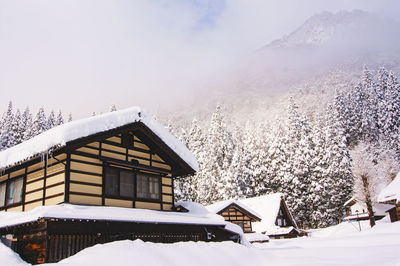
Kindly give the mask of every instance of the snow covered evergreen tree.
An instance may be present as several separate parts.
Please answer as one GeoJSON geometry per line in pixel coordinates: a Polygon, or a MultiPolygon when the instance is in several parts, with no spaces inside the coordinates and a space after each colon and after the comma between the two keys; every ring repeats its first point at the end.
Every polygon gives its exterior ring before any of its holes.
{"type": "Polygon", "coordinates": [[[350,198],[353,185],[353,182],[351,174],[350,156],[348,147],[346,145],[346,140],[339,113],[337,109],[332,106],[329,106],[327,111],[326,126],[326,146],[325,150],[327,158],[325,159],[327,163],[327,167],[325,171],[327,191],[329,191],[329,205],[327,210],[331,223],[337,223],[340,221],[343,211],[343,204],[350,198]]]}
{"type": "Polygon", "coordinates": [[[12,142],[11,142],[9,147],[11,147],[18,144],[22,142],[23,138],[23,133],[24,132],[20,131],[21,127],[22,119],[19,109],[18,108],[14,115],[11,128],[12,139],[11,137],[12,142]]]}
{"type": "Polygon", "coordinates": [[[55,116],[54,111],[52,110],[49,115],[47,121],[47,130],[52,128],[56,126],[57,124],[55,116]]]}
{"type": "Polygon", "coordinates": [[[10,101],[6,112],[3,116],[2,126],[0,138],[1,142],[1,146],[3,150],[4,149],[11,147],[15,143],[14,139],[13,128],[13,119],[14,121],[13,106],[11,101],[10,101]]]}
{"type": "Polygon", "coordinates": [[[61,110],[59,110],[56,121],[56,125],[58,126],[59,125],[64,124],[64,120],[61,110]]]}
{"type": "Polygon", "coordinates": [[[48,128],[48,124],[45,113],[45,112],[42,106],[41,108],[39,108],[38,112],[35,117],[35,118],[33,121],[31,131],[32,131],[32,135],[35,136],[47,130],[48,128]]]}
{"type": "Polygon", "coordinates": [[[30,127],[32,127],[32,115],[31,115],[29,107],[26,107],[21,117],[20,129],[19,130],[21,133],[21,142],[26,140],[30,138],[31,137],[27,135],[30,127]]]}

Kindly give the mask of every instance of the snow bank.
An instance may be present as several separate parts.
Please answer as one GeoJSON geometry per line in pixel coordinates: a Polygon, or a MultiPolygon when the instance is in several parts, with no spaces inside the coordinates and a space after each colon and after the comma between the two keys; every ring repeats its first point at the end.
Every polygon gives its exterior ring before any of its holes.
{"type": "Polygon", "coordinates": [[[222,266],[229,265],[327,265],[399,265],[400,257],[398,250],[400,243],[400,223],[386,224],[379,224],[372,229],[364,232],[338,237],[333,236],[321,238],[302,238],[278,240],[273,240],[269,243],[257,244],[248,247],[231,242],[210,243],[198,242],[183,242],[171,244],[157,244],[138,240],[132,241],[128,240],[99,245],[86,249],[73,256],[62,261],[58,264],[73,265],[144,265],[152,266],[159,265],[170,265],[174,266],[187,265],[195,266],[214,265],[222,266]]]}
{"type": "Polygon", "coordinates": [[[198,164],[196,159],[192,153],[176,138],[163,126],[149,116],[138,107],[132,107],[127,109],[108,113],[74,121],[55,127],[40,134],[31,139],[1,152],[0,153],[0,169],[14,165],[38,155],[47,153],[49,150],[60,147],[65,146],[67,142],[92,135],[97,133],[106,131],[136,122],[142,122],[151,130],[170,148],[188,164],[193,170],[198,171],[198,164]]]}
{"type": "Polygon", "coordinates": [[[189,265],[193,266],[216,265],[246,265],[267,265],[267,259],[262,251],[231,242],[210,243],[200,242],[184,242],[169,244],[164,244],[145,242],[138,240],[133,241],[128,240],[99,245],[85,249],[77,254],[58,263],[64,265],[145,265],[149,266],[156,265],[167,265],[171,266],[180,265],[185,266],[189,265]]]}
{"type": "Polygon", "coordinates": [[[20,224],[35,221],[41,218],[75,219],[80,219],[84,220],[88,219],[133,222],[158,223],[198,224],[213,225],[220,225],[224,226],[227,222],[224,221],[223,217],[209,212],[191,211],[184,213],[161,211],[157,211],[144,209],[126,208],[103,206],[87,206],[64,204],[52,206],[39,206],[32,210],[25,212],[0,212],[0,227],[20,224]]]}
{"type": "Polygon", "coordinates": [[[378,201],[380,202],[384,202],[393,200],[397,200],[395,201],[398,202],[400,201],[400,172],[399,172],[393,181],[381,191],[378,197],[378,201]]]}
{"type": "Polygon", "coordinates": [[[28,264],[20,258],[20,256],[2,243],[0,241],[0,265],[9,266],[7,265],[11,266],[26,265],[28,264]]]}
{"type": "MultiPolygon", "coordinates": [[[[138,240],[133,241],[127,240],[95,245],[59,262],[62,265],[137,265],[156,266],[160,265],[183,266],[189,265],[193,266],[216,265],[220,266],[231,265],[315,265],[323,266],[342,265],[400,265],[400,255],[398,251],[400,246],[400,222],[390,223],[387,219],[378,221],[376,227],[360,232],[353,230],[342,230],[340,234],[327,234],[318,236],[276,240],[272,239],[268,243],[246,246],[230,242],[183,242],[168,244],[145,242],[138,240]]],[[[0,243],[0,265],[26,265],[10,250],[0,243]]],[[[336,227],[317,230],[321,232],[334,232],[336,227]]],[[[343,228],[346,223],[342,223],[338,226],[343,228]]]]}

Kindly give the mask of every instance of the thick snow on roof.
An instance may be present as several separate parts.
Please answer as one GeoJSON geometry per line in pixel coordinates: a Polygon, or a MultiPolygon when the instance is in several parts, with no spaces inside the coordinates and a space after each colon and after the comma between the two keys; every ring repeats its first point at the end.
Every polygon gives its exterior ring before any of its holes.
{"type": "MultiPolygon", "coordinates": [[[[252,229],[259,233],[265,232],[269,235],[273,235],[282,233],[283,231],[287,231],[289,227],[285,227],[285,228],[274,225],[279,211],[281,199],[282,199],[283,195],[282,193],[275,193],[251,198],[238,200],[242,203],[248,206],[255,211],[261,215],[261,222],[252,222],[252,229]]],[[[288,231],[290,232],[293,228],[288,231]]]]}
{"type": "Polygon", "coordinates": [[[351,197],[350,199],[345,202],[343,206],[347,206],[349,204],[353,201],[355,201],[354,197],[351,197]]]}
{"type": "Polygon", "coordinates": [[[381,191],[378,197],[378,201],[380,202],[384,202],[393,200],[397,200],[395,201],[398,202],[400,201],[400,172],[399,172],[393,181],[381,191]]]}
{"type": "Polygon", "coordinates": [[[144,112],[138,107],[132,107],[130,108],[95,116],[74,121],[55,127],[40,134],[31,139],[1,152],[0,153],[0,169],[11,166],[35,156],[46,153],[51,149],[59,147],[65,146],[67,142],[92,135],[97,133],[106,131],[136,122],[142,122],[151,130],[170,148],[190,166],[193,170],[198,171],[198,164],[196,159],[193,154],[189,151],[187,147],[176,138],[163,126],[156,121],[149,115],[144,112]]]}
{"type": "Polygon", "coordinates": [[[103,206],[86,206],[66,204],[60,204],[62,205],[46,206],[41,206],[26,212],[0,212],[0,227],[3,227],[31,222],[43,218],[71,219],[94,220],[122,221],[129,222],[158,223],[198,224],[213,225],[219,225],[224,226],[227,224],[221,216],[205,211],[200,211],[195,208],[186,213],[173,212],[167,211],[159,211],[143,209],[127,208],[103,206]]]}
{"type": "Polygon", "coordinates": [[[234,204],[235,204],[244,209],[253,215],[261,219],[262,216],[250,207],[239,200],[235,200],[231,199],[233,200],[228,200],[216,202],[210,205],[206,206],[206,207],[210,212],[217,213],[229,206],[229,205],[234,204]]]}

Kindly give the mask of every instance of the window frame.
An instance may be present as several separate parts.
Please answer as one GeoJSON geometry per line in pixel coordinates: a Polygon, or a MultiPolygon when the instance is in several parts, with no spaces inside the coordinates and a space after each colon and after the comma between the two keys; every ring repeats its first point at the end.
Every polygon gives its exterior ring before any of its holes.
{"type": "MultiPolygon", "coordinates": [[[[19,176],[14,178],[6,180],[0,183],[0,186],[5,186],[4,196],[3,201],[4,199],[4,205],[0,205],[0,209],[6,209],[6,208],[24,204],[25,184],[25,176],[19,176]],[[19,181],[21,181],[21,188],[19,200],[15,202],[8,203],[9,197],[8,198],[11,184],[16,184],[19,181]]],[[[15,185],[14,185],[13,189],[13,193],[15,193],[15,185]]]]}
{"type": "MultiPolygon", "coordinates": [[[[161,202],[162,200],[162,177],[163,176],[154,174],[141,172],[137,172],[135,173],[136,183],[136,199],[140,200],[141,201],[146,201],[161,202]],[[140,197],[137,195],[139,186],[138,185],[138,181],[137,174],[138,174],[151,178],[155,178],[157,179],[158,189],[157,194],[158,192],[158,196],[157,198],[145,197],[140,197]]],[[[150,184],[150,182],[147,183],[150,184]]]]}
{"type": "MultiPolygon", "coordinates": [[[[143,172],[139,170],[134,168],[130,169],[119,167],[116,165],[109,164],[105,164],[104,167],[103,191],[103,197],[106,198],[118,199],[125,200],[149,202],[162,203],[162,177],[165,175],[158,174],[154,174],[146,172],[143,172]],[[157,178],[158,189],[157,194],[159,194],[157,198],[146,197],[142,197],[138,196],[138,174],[151,178],[157,178]],[[131,172],[133,175],[133,197],[125,196],[121,196],[121,171],[131,172]],[[118,171],[118,195],[112,194],[108,194],[106,184],[107,177],[107,173],[108,169],[112,169],[118,171]]],[[[149,182],[146,184],[150,184],[149,182]]]]}
{"type": "Polygon", "coordinates": [[[136,175],[134,170],[132,168],[131,170],[123,168],[116,167],[108,165],[106,165],[104,169],[104,197],[117,199],[121,199],[134,200],[136,197],[136,175]],[[132,173],[133,195],[131,196],[122,196],[121,193],[121,172],[125,172],[123,171],[132,173]],[[118,173],[117,177],[118,181],[117,180],[118,190],[118,195],[114,194],[111,194],[107,193],[107,187],[106,183],[107,177],[107,170],[108,172],[110,168],[117,171],[118,173]]]}

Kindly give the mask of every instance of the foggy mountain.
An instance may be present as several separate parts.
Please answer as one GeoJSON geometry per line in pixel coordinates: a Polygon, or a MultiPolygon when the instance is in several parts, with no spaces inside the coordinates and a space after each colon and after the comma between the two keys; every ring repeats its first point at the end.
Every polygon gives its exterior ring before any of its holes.
{"type": "Polygon", "coordinates": [[[250,113],[253,121],[268,120],[280,115],[283,106],[287,104],[288,95],[295,95],[299,105],[303,108],[313,113],[318,112],[333,95],[335,91],[350,87],[359,79],[364,65],[373,71],[383,66],[397,73],[400,69],[400,26],[397,22],[389,20],[367,12],[356,10],[355,11],[325,12],[312,16],[293,32],[260,48],[247,58],[241,60],[230,70],[222,74],[218,73],[219,77],[209,84],[210,88],[203,97],[198,97],[195,104],[190,103],[191,107],[189,113],[187,107],[183,117],[208,117],[217,103],[222,104],[232,116],[232,120],[246,122],[249,118],[250,113]]]}
{"type": "Polygon", "coordinates": [[[399,63],[400,41],[399,37],[400,29],[398,23],[385,19],[369,13],[357,10],[349,12],[343,11],[336,13],[325,12],[313,16],[297,29],[288,35],[274,41],[258,50],[246,63],[242,79],[251,81],[244,84],[250,88],[255,88],[260,84],[277,86],[281,85],[286,86],[296,82],[302,81],[332,72],[346,72],[347,75],[359,73],[362,65],[366,65],[371,68],[377,68],[383,66],[398,71],[399,63]]]}

